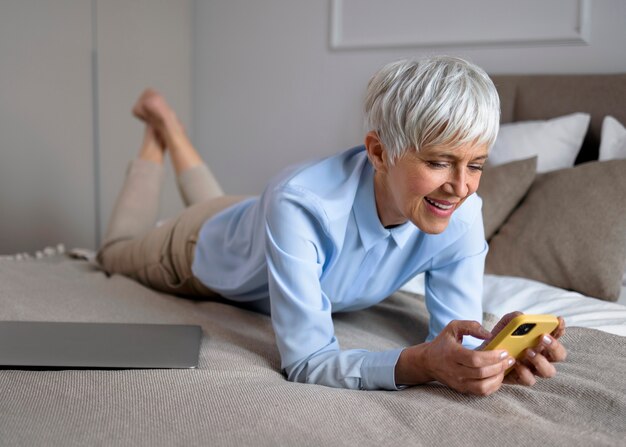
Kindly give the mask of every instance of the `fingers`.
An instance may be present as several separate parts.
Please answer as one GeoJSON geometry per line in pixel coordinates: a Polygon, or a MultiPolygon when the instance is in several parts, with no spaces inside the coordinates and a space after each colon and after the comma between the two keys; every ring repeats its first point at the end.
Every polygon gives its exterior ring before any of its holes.
{"type": "Polygon", "coordinates": [[[514,311],[504,315],[501,319],[501,321],[504,321],[506,325],[507,324],[514,318],[520,315],[523,315],[523,312],[519,311],[514,311]]]}
{"type": "Polygon", "coordinates": [[[426,368],[430,377],[460,392],[481,395],[488,395],[500,389],[504,374],[509,365],[509,354],[505,351],[477,351],[465,348],[461,344],[464,335],[470,335],[480,338],[485,338],[491,335],[477,321],[456,321],[449,323],[443,331],[431,342],[427,344],[427,359],[426,368]]]}
{"type": "Polygon", "coordinates": [[[514,311],[507,314],[502,317],[492,330],[491,332],[494,336],[498,334],[512,319],[520,315],[523,315],[523,312],[518,311],[514,311]]]}
{"type": "Polygon", "coordinates": [[[519,311],[515,311],[507,314],[503,316],[493,328],[489,337],[485,341],[478,349],[481,350],[485,348],[491,340],[501,332],[511,320],[520,315],[523,315],[523,312],[519,311]]]}
{"type": "MultiPolygon", "coordinates": [[[[464,348],[461,344],[456,343],[449,347],[451,354],[455,359],[458,364],[474,368],[486,367],[497,364],[508,357],[508,353],[504,350],[488,351],[477,351],[464,348]]],[[[458,342],[462,341],[463,335],[471,335],[475,337],[483,339],[492,335],[487,331],[477,321],[455,320],[447,325],[443,332],[446,332],[458,342]]]]}
{"type": "Polygon", "coordinates": [[[466,379],[487,379],[504,373],[509,368],[515,364],[515,359],[508,357],[503,360],[501,360],[497,363],[481,367],[471,367],[463,365],[459,365],[459,371],[466,379]]]}
{"type": "Polygon", "coordinates": [[[514,366],[514,370],[507,376],[506,382],[526,386],[532,386],[536,383],[536,379],[534,374],[527,365],[526,365],[521,362],[519,362],[514,366]]]}
{"type": "Polygon", "coordinates": [[[499,361],[497,364],[479,368],[473,368],[456,364],[449,365],[436,379],[441,382],[460,392],[464,393],[484,396],[489,395],[498,390],[501,386],[506,370],[510,364],[506,361],[499,361]]]}
{"type": "Polygon", "coordinates": [[[463,390],[461,390],[462,392],[469,393],[482,396],[487,396],[499,390],[503,382],[503,373],[499,374],[486,379],[474,380],[470,380],[466,382],[463,390]]]}
{"type": "Polygon", "coordinates": [[[455,355],[458,364],[473,368],[479,368],[486,367],[497,364],[510,358],[508,352],[503,350],[485,351],[478,351],[466,349],[461,346],[458,346],[455,355]]]}
{"type": "Polygon", "coordinates": [[[525,355],[525,361],[530,365],[532,365],[532,369],[537,376],[544,378],[550,378],[556,376],[556,369],[548,359],[542,354],[537,353],[534,349],[527,349],[525,355]]]}
{"type": "Polygon", "coordinates": [[[466,349],[459,345],[454,353],[455,359],[455,364],[451,365],[449,370],[447,371],[448,379],[446,383],[456,390],[461,392],[484,396],[490,395],[500,388],[504,377],[505,371],[510,367],[515,364],[515,360],[505,351],[477,351],[466,349]]]}
{"type": "Polygon", "coordinates": [[[452,336],[459,341],[462,341],[462,337],[466,335],[473,336],[480,339],[485,339],[491,336],[491,332],[487,331],[481,324],[476,321],[460,320],[452,320],[444,329],[444,331],[448,331],[452,336]]]}
{"type": "Polygon", "coordinates": [[[565,332],[565,321],[561,316],[557,317],[559,321],[559,325],[551,334],[553,337],[557,339],[563,336],[565,332]]]}
{"type": "Polygon", "coordinates": [[[536,376],[544,378],[550,378],[556,376],[556,369],[544,355],[538,353],[532,349],[527,349],[525,353],[522,361],[517,362],[511,374],[509,374],[512,382],[524,386],[533,386],[536,382],[536,376]]]}
{"type": "Polygon", "coordinates": [[[563,345],[552,336],[546,335],[541,338],[540,343],[534,348],[525,350],[522,358],[515,364],[514,368],[511,372],[505,379],[505,383],[512,383],[527,386],[533,386],[537,381],[536,377],[549,378],[554,377],[557,371],[553,363],[565,360],[567,354],[563,345]]]}
{"type": "Polygon", "coordinates": [[[540,344],[537,347],[536,351],[541,353],[544,356],[551,362],[561,362],[565,360],[567,356],[567,352],[565,348],[555,337],[548,335],[542,336],[540,344]]]}
{"type": "MultiPolygon", "coordinates": [[[[503,382],[531,386],[536,383],[537,377],[548,378],[555,376],[557,370],[552,363],[562,361],[566,358],[566,350],[557,339],[565,332],[565,321],[559,317],[559,325],[551,335],[543,335],[536,347],[526,350],[522,358],[516,362],[505,350],[491,351],[470,350],[463,347],[460,343],[466,334],[482,339],[491,338],[491,334],[475,321],[452,321],[432,343],[441,353],[441,368],[434,368],[432,377],[460,392],[481,395],[488,395],[498,390],[503,382]],[[505,377],[506,371],[512,366],[513,370],[505,377]]],[[[522,312],[512,312],[503,317],[493,331],[494,335],[522,312]]]]}

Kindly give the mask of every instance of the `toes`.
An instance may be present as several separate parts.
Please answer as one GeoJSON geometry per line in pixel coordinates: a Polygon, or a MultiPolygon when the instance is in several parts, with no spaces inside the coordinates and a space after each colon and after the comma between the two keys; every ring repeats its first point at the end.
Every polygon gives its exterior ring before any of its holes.
{"type": "Polygon", "coordinates": [[[173,111],[162,96],[153,90],[152,94],[147,96],[143,102],[143,110],[148,119],[156,126],[162,125],[175,119],[175,115],[173,111]]]}
{"type": "Polygon", "coordinates": [[[156,131],[156,137],[161,147],[169,145],[173,136],[186,133],[184,127],[177,117],[175,112],[169,105],[163,96],[156,90],[149,88],[143,92],[133,108],[132,111],[135,116],[146,123],[156,131]]]}
{"type": "Polygon", "coordinates": [[[160,94],[155,90],[151,88],[146,88],[141,94],[134,105],[132,110],[133,115],[142,120],[147,121],[150,117],[150,107],[154,108],[155,101],[160,101],[164,103],[164,101],[160,94]]]}

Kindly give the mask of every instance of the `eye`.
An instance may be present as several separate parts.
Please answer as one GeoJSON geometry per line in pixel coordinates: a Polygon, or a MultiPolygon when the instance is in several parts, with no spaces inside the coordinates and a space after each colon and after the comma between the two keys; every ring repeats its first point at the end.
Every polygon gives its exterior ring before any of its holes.
{"type": "Polygon", "coordinates": [[[430,161],[428,162],[427,162],[430,167],[437,169],[444,169],[448,167],[448,163],[444,163],[438,162],[430,161]]]}
{"type": "Polygon", "coordinates": [[[484,166],[482,165],[469,165],[469,167],[471,170],[480,172],[483,171],[484,166]]]}

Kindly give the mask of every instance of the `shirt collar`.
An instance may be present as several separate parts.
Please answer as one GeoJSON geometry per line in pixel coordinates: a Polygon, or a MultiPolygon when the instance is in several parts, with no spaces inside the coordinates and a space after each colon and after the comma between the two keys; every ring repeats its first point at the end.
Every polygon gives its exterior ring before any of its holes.
{"type": "Polygon", "coordinates": [[[410,221],[393,228],[389,229],[384,228],[379,219],[376,207],[374,188],[374,170],[368,161],[364,166],[353,206],[353,210],[357,227],[361,240],[366,251],[372,247],[378,242],[391,236],[398,247],[403,248],[412,234],[414,234],[417,229],[410,221]]]}

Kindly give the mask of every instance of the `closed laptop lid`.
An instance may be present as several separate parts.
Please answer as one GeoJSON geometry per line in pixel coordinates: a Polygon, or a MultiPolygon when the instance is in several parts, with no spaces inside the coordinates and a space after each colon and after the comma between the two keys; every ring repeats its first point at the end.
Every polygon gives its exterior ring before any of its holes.
{"type": "Polygon", "coordinates": [[[0,365],[13,367],[94,368],[193,368],[197,366],[202,331],[200,326],[190,325],[106,323],[38,322],[0,321],[0,365]]]}

